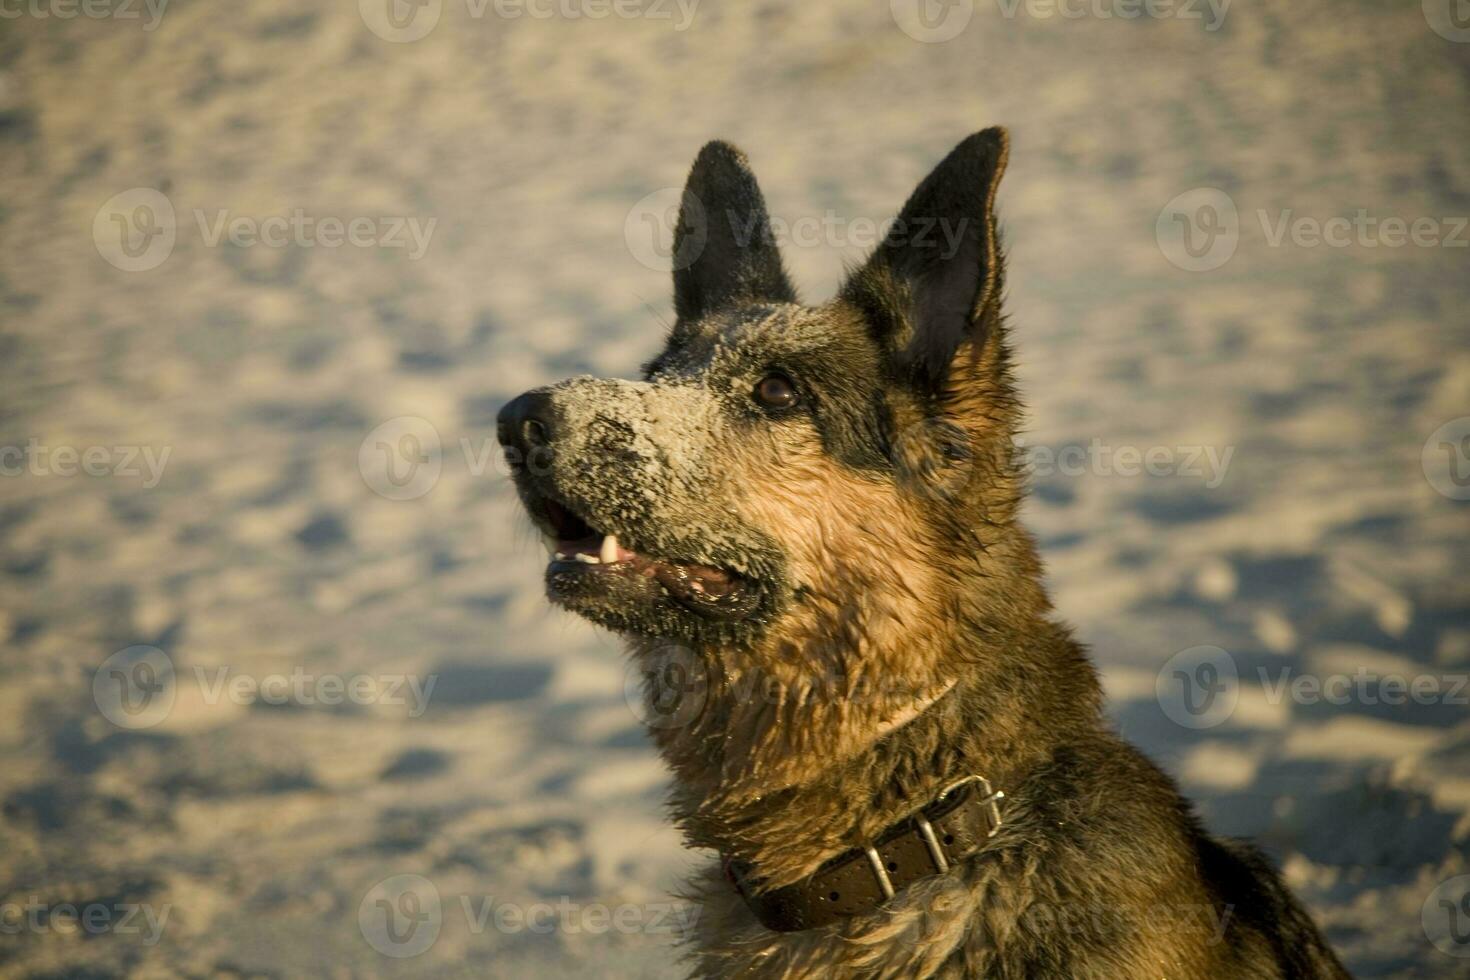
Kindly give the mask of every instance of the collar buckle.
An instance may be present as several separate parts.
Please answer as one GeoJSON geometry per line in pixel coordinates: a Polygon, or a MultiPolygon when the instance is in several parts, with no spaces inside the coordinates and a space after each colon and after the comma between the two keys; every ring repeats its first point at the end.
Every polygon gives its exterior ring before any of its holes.
{"type": "MultiPolygon", "coordinates": [[[[947,784],[934,799],[915,810],[911,817],[935,867],[937,874],[947,873],[951,864],[929,818],[931,810],[936,820],[946,811],[943,805],[957,792],[962,792],[973,786],[982,794],[978,802],[984,807],[987,826],[986,839],[993,838],[1000,829],[1003,822],[999,804],[1006,797],[1003,791],[995,790],[986,778],[978,774],[971,774],[947,784]]],[[[875,849],[869,844],[864,849],[879,885],[886,898],[893,898],[894,891],[890,878],[875,849]]]]}
{"type": "Polygon", "coordinates": [[[986,838],[993,838],[1003,825],[1003,821],[999,804],[1005,797],[1004,791],[994,789],[988,779],[978,774],[972,774],[954,781],[944,787],[935,799],[920,810],[918,815],[922,818],[925,810],[937,807],[957,791],[972,785],[977,786],[982,794],[979,803],[986,808],[987,829],[986,838]]]}

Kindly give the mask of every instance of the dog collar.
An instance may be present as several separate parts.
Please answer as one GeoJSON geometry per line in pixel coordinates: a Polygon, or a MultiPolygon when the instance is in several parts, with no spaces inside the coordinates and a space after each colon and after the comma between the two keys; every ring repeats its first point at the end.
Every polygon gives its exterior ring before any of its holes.
{"type": "Polygon", "coordinates": [[[838,854],[805,879],[784,887],[765,890],[747,862],[725,857],[723,870],[754,914],[768,928],[782,933],[819,927],[857,914],[873,911],[915,881],[945,873],[996,835],[1002,824],[999,803],[1005,796],[980,775],[970,775],[947,785],[939,795],[908,817],[884,830],[873,843],[838,854]]]}

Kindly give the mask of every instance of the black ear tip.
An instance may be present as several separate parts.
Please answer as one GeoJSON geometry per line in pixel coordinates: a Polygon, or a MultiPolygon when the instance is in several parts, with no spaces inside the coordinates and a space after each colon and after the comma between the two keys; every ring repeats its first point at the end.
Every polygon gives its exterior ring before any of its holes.
{"type": "Polygon", "coordinates": [[[984,139],[996,145],[1003,147],[1009,146],[1009,132],[1007,127],[998,125],[989,127],[974,134],[975,137],[984,139]]]}
{"type": "Polygon", "coordinates": [[[956,148],[956,153],[981,157],[996,166],[1003,167],[1008,156],[1010,139],[1008,129],[1002,126],[993,126],[975,133],[963,140],[956,148]]]}
{"type": "Polygon", "coordinates": [[[713,167],[723,167],[748,172],[750,168],[747,156],[737,146],[722,140],[712,140],[702,148],[696,158],[694,166],[696,170],[713,167]]]}

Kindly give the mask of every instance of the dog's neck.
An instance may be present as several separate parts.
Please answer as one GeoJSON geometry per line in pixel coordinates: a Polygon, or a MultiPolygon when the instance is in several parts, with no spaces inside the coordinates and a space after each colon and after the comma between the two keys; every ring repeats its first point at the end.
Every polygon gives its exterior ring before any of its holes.
{"type": "Polygon", "coordinates": [[[894,713],[881,721],[874,734],[874,743],[887,737],[921,715],[956,687],[959,679],[953,678],[926,694],[920,694],[910,703],[898,706],[894,713]]]}
{"type": "MultiPolygon", "coordinates": [[[[922,639],[895,631],[892,648],[866,650],[871,675],[854,670],[812,683],[811,663],[797,656],[766,657],[763,668],[731,669],[739,660],[723,651],[704,651],[698,714],[686,723],[654,728],[655,740],[676,778],[670,806],[689,843],[747,861],[775,886],[803,878],[826,860],[876,836],[960,776],[980,773],[1008,792],[1079,725],[1095,725],[1101,699],[1094,671],[1066,631],[1047,618],[1044,596],[1038,591],[1030,617],[988,622],[983,633],[961,625],[922,639]],[[1055,670],[1016,672],[1008,664],[1049,661],[1055,670]],[[903,684],[879,683],[879,678],[902,678],[903,684]]],[[[967,621],[956,609],[951,624],[967,621]]],[[[882,639],[876,630],[864,639],[882,639]]]]}

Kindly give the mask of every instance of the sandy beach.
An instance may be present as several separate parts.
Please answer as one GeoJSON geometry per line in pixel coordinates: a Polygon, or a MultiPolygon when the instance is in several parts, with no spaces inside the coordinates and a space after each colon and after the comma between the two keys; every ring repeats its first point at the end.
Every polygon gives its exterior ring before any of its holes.
{"type": "Polygon", "coordinates": [[[828,297],[918,179],[964,135],[993,123],[1011,127],[1011,165],[998,202],[1009,252],[1008,303],[1027,401],[1034,494],[1028,505],[1059,611],[1094,652],[1117,727],[1174,774],[1216,832],[1258,838],[1358,977],[1470,977],[1470,524],[1470,37],[1446,3],[1177,3],[1164,15],[1126,17],[1112,0],[1057,7],[1016,2],[801,4],[644,0],[614,9],[586,0],[539,4],[114,0],[78,14],[62,0],[26,0],[0,28],[0,820],[0,975],[28,978],[680,977],[677,941],[697,909],[672,894],[702,861],[663,820],[667,776],[647,740],[618,641],[544,603],[541,552],[495,449],[494,412],[518,391],[576,373],[633,376],[673,318],[662,222],[697,150],[716,136],[741,145],[761,178],[790,267],[809,301],[828,297]],[[1201,709],[1189,679],[1218,681],[1220,696],[1201,709]]]}

